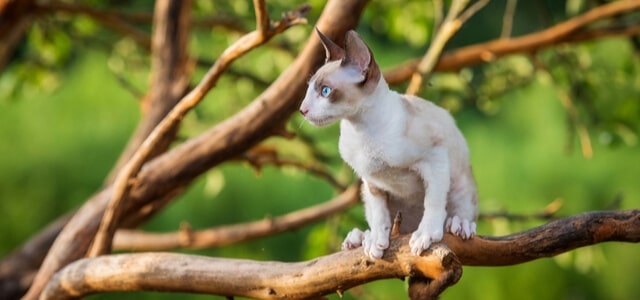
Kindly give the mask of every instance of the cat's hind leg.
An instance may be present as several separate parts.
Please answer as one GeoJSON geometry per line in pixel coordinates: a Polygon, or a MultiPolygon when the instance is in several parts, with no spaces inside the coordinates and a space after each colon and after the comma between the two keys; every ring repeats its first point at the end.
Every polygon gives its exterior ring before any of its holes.
{"type": "Polygon", "coordinates": [[[445,222],[445,230],[464,239],[472,238],[476,233],[477,203],[477,192],[474,180],[470,173],[453,180],[447,206],[447,218],[445,222]]]}

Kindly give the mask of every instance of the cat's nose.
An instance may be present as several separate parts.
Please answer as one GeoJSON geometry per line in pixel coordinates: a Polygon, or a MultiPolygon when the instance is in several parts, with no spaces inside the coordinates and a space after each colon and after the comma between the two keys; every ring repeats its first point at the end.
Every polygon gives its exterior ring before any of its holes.
{"type": "Polygon", "coordinates": [[[305,116],[306,116],[309,111],[308,109],[302,109],[302,108],[299,110],[302,115],[305,116]]]}

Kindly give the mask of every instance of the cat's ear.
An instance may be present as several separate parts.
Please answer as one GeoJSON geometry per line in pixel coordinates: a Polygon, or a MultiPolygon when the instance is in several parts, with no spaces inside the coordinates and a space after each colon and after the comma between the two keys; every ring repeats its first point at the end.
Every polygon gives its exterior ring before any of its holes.
{"type": "Polygon", "coordinates": [[[316,31],[319,37],[321,42],[325,49],[326,53],[326,58],[325,63],[331,61],[338,60],[342,60],[345,56],[345,50],[336,44],[319,31],[321,30],[316,27],[316,31]]]}
{"type": "Polygon", "coordinates": [[[372,57],[371,52],[366,44],[354,30],[349,30],[351,31],[347,32],[345,50],[346,54],[345,61],[344,59],[342,65],[351,65],[357,67],[362,73],[366,73],[371,63],[372,57]]]}

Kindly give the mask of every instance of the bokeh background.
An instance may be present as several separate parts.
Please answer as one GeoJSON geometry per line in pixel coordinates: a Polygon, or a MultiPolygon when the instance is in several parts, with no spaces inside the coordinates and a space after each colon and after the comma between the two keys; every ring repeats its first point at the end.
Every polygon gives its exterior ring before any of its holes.
{"type": "MultiPolygon", "coordinates": [[[[528,216],[542,211],[549,205],[561,205],[555,216],[561,217],[596,210],[640,208],[640,149],[638,142],[640,107],[640,48],[633,38],[620,37],[573,44],[560,44],[532,55],[515,55],[452,73],[435,73],[421,95],[450,110],[467,138],[480,195],[480,211],[485,214],[503,212],[528,216]],[[579,130],[586,130],[593,155],[583,148],[579,130]],[[575,110],[575,118],[563,103],[568,95],[575,110]]],[[[0,257],[8,254],[49,222],[78,207],[100,187],[134,129],[140,114],[136,95],[146,92],[149,68],[149,55],[132,41],[109,31],[86,16],[52,15],[38,19],[0,79],[0,257]]],[[[640,295],[638,244],[605,243],[520,265],[508,267],[466,267],[461,281],[444,293],[441,299],[633,299],[640,295]]],[[[282,214],[326,201],[338,193],[326,182],[293,167],[264,167],[259,173],[244,162],[229,162],[202,175],[186,193],[143,227],[150,231],[176,231],[184,221],[197,229],[244,222],[282,214]]],[[[325,1],[310,1],[314,8],[306,26],[298,26],[237,62],[230,73],[184,121],[180,134],[181,140],[194,136],[243,108],[290,64],[311,31],[325,1]]],[[[424,54],[433,35],[433,8],[430,1],[370,1],[358,29],[371,48],[383,70],[424,54]]],[[[360,205],[343,214],[296,231],[216,249],[184,252],[223,257],[261,260],[302,261],[337,251],[342,238],[353,226],[366,227],[360,205]]],[[[284,156],[327,166],[343,184],[356,180],[351,172],[341,161],[337,152],[338,126],[316,129],[294,114],[287,128],[299,136],[291,140],[273,138],[266,142],[284,156]]],[[[584,12],[599,1],[517,1],[512,37],[540,30],[584,12]]],[[[447,45],[446,51],[500,37],[506,1],[493,1],[471,19],[447,45]]],[[[189,46],[193,55],[212,61],[240,34],[216,28],[194,31],[189,46]]],[[[227,15],[250,29],[255,25],[251,1],[194,1],[194,16],[227,15]]],[[[383,280],[352,289],[345,294],[345,299],[394,299],[406,297],[406,284],[400,280],[383,280]]],[[[541,219],[482,218],[479,222],[479,235],[505,235],[546,223],[541,219]]],[[[88,297],[92,299],[209,299],[213,296],[149,293],[118,293],[88,297]]],[[[153,1],[91,1],[78,1],[99,8],[133,12],[153,10],[153,1]]],[[[302,3],[296,0],[268,1],[272,18],[302,3]]],[[[198,67],[196,81],[207,70],[198,67]]],[[[392,88],[403,92],[407,85],[399,85],[392,88]]]]}

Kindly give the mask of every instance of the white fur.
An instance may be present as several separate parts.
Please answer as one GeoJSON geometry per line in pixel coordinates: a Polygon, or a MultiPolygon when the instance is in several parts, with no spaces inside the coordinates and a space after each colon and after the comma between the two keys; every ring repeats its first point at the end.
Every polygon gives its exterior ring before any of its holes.
{"type": "Polygon", "coordinates": [[[341,119],[340,128],[339,150],[342,157],[363,180],[362,194],[369,230],[363,231],[355,229],[349,233],[343,244],[343,249],[351,249],[362,246],[368,257],[380,258],[388,247],[393,209],[408,214],[409,219],[403,215],[403,223],[409,224],[404,227],[413,232],[410,241],[411,252],[418,255],[433,243],[441,240],[445,230],[466,239],[475,236],[477,206],[475,182],[471,173],[466,142],[448,112],[432,103],[416,97],[401,95],[390,90],[384,79],[380,78],[373,90],[367,93],[355,85],[361,81],[366,70],[354,71],[352,66],[341,66],[338,60],[324,65],[310,81],[306,96],[301,105],[301,111],[308,121],[317,126],[323,126],[341,119]],[[337,101],[332,101],[320,95],[315,86],[318,79],[343,96],[337,101]]]}

